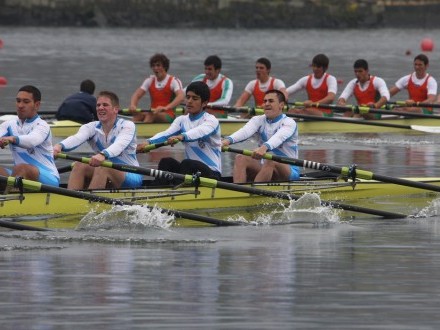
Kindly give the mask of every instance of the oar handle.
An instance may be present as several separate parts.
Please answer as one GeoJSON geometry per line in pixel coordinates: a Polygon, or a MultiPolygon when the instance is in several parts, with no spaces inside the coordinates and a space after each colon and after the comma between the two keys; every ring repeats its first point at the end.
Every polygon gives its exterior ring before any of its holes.
{"type": "Polygon", "coordinates": [[[167,141],[161,143],[151,144],[148,145],[143,148],[139,153],[147,153],[151,151],[152,150],[165,146],[172,145],[176,144],[180,142],[180,140],[176,139],[174,139],[172,143],[170,143],[167,141]]]}

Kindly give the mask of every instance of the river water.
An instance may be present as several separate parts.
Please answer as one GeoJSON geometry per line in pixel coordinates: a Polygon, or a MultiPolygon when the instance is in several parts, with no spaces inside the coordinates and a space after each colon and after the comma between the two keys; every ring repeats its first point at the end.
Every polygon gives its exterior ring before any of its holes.
{"type": "MultiPolygon", "coordinates": [[[[222,228],[173,228],[154,226],[92,230],[62,230],[44,233],[0,231],[0,289],[3,311],[0,317],[1,329],[77,329],[81,327],[100,329],[391,329],[439,329],[438,308],[440,301],[440,248],[439,207],[433,194],[432,201],[415,205],[412,197],[405,198],[403,209],[391,206],[390,211],[417,214],[423,209],[430,216],[397,220],[385,220],[357,215],[354,220],[315,226],[309,224],[273,226],[269,225],[222,228]]],[[[412,57],[418,53],[421,38],[438,35],[437,31],[411,30],[326,31],[310,30],[201,30],[0,28],[0,37],[5,44],[0,53],[0,75],[8,78],[8,85],[0,89],[0,112],[13,111],[16,91],[23,84],[34,84],[42,89],[44,110],[54,110],[66,96],[76,91],[81,80],[88,78],[95,80],[98,90],[109,89],[119,93],[122,106],[127,105],[131,94],[149,73],[148,59],[154,52],[165,52],[171,59],[171,72],[187,84],[194,75],[202,72],[204,57],[216,53],[224,60],[224,72],[235,82],[234,101],[254,74],[254,60],[263,55],[271,59],[274,73],[289,85],[310,71],[309,64],[315,53],[324,52],[331,58],[330,70],[341,82],[340,91],[352,76],[352,63],[358,58],[368,59],[372,73],[383,77],[389,85],[412,69],[412,57]]],[[[436,176],[440,173],[437,134],[326,134],[301,135],[300,158],[340,165],[356,164],[361,168],[392,176],[436,176]]],[[[430,72],[436,77],[440,76],[439,53],[435,51],[429,55],[432,62],[430,72]]],[[[143,164],[154,165],[162,151],[141,159],[143,164]]],[[[225,174],[231,174],[230,156],[224,155],[225,174]]],[[[1,164],[10,164],[9,152],[1,151],[1,164]]],[[[391,203],[379,198],[368,206],[391,203]]]]}

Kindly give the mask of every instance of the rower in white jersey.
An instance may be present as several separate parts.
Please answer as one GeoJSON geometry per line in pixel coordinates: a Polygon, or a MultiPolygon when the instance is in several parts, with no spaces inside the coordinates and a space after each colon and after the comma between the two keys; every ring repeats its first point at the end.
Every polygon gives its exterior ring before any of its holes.
{"type": "Polygon", "coordinates": [[[161,170],[183,174],[193,174],[200,173],[201,177],[206,177],[218,180],[221,176],[221,138],[220,125],[218,119],[204,110],[210,98],[210,91],[208,87],[205,83],[199,81],[190,83],[186,89],[185,104],[186,102],[186,114],[176,118],[166,130],[158,133],[138,146],[138,152],[142,152],[147,145],[161,143],[166,141],[172,145],[178,140],[182,142],[185,146],[185,159],[181,162],[169,157],[161,159],[158,165],[158,169],[161,170]]]}
{"type": "Polygon", "coordinates": [[[118,117],[119,105],[119,98],[115,93],[108,91],[102,91],[98,94],[96,107],[99,121],[95,121],[82,125],[76,134],[69,137],[54,146],[54,156],[63,151],[67,152],[75,149],[86,141],[96,154],[90,157],[90,164],[84,164],[79,162],[75,163],[68,182],[68,188],[77,190],[81,189],[128,188],[134,188],[142,186],[142,175],[134,173],[128,173],[105,167],[99,166],[107,159],[116,164],[125,164],[133,166],[139,166],[136,155],[136,131],[135,124],[131,121],[118,117]]]}
{"type": "Polygon", "coordinates": [[[262,159],[265,153],[270,152],[276,155],[285,157],[294,158],[298,158],[298,130],[296,122],[291,118],[283,114],[283,109],[286,103],[285,95],[279,90],[270,90],[266,92],[263,100],[264,104],[264,115],[255,116],[250,119],[246,125],[222,141],[222,146],[227,146],[234,143],[238,143],[246,140],[257,134],[259,140],[258,147],[253,150],[252,157],[241,155],[236,155],[233,172],[233,179],[234,183],[241,183],[253,181],[260,182],[295,180],[299,179],[299,171],[298,167],[269,160],[262,159]]]}
{"type": "Polygon", "coordinates": [[[14,163],[12,170],[4,168],[0,168],[0,175],[6,176],[10,175],[40,182],[44,184],[55,186],[59,186],[59,174],[56,168],[53,155],[52,137],[49,124],[38,116],[38,112],[41,102],[41,92],[35,86],[27,85],[20,88],[16,97],[16,108],[18,118],[3,122],[0,126],[0,146],[2,149],[9,145],[12,155],[14,163]]]}

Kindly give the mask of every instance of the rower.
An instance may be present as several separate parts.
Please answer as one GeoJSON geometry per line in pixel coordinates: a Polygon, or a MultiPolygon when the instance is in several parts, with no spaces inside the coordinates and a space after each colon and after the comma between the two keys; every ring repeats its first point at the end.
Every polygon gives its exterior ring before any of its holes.
{"type": "MultiPolygon", "coordinates": [[[[147,145],[166,142],[171,145],[175,144],[177,140],[182,142],[185,147],[185,154],[186,158],[182,162],[170,157],[162,158],[157,166],[159,170],[184,174],[196,174],[199,172],[202,177],[218,180],[221,178],[221,138],[220,125],[218,119],[205,111],[207,105],[210,97],[210,91],[208,86],[200,81],[190,83],[186,89],[186,95],[185,99],[186,107],[186,114],[178,117],[174,121],[165,131],[158,133],[141,144],[137,148],[138,152],[142,152],[147,145]]],[[[160,184],[169,182],[157,182],[160,184]]]]}
{"type": "Polygon", "coordinates": [[[235,102],[234,107],[242,107],[247,103],[251,96],[254,96],[255,107],[263,107],[263,101],[266,91],[275,89],[281,91],[284,95],[286,100],[288,95],[285,87],[285,83],[281,80],[270,76],[271,66],[271,62],[266,58],[259,58],[256,62],[255,68],[256,72],[256,79],[252,80],[246,85],[245,89],[237,101],[235,102]]]}
{"type": "Polygon", "coordinates": [[[281,181],[299,180],[299,170],[297,166],[277,162],[270,160],[262,159],[264,154],[269,151],[275,154],[282,155],[291,158],[298,158],[298,131],[296,122],[291,118],[282,113],[286,103],[285,95],[280,90],[267,90],[264,96],[264,115],[254,116],[240,129],[222,141],[222,146],[227,146],[234,143],[238,143],[249,139],[257,134],[259,140],[258,147],[253,150],[252,157],[241,155],[236,155],[233,171],[233,183],[256,182],[281,181]]]}
{"type": "Polygon", "coordinates": [[[301,103],[305,104],[303,109],[290,109],[288,113],[300,114],[317,116],[332,117],[334,112],[330,109],[325,109],[313,107],[313,104],[319,103],[320,104],[330,104],[334,101],[337,90],[337,79],[332,75],[326,73],[329,63],[329,58],[324,54],[317,54],[312,60],[312,74],[302,77],[294,84],[288,87],[287,90],[289,97],[294,94],[302,90],[306,90],[308,99],[301,103]]]}
{"type": "Polygon", "coordinates": [[[429,66],[429,60],[427,56],[423,54],[419,54],[414,59],[413,65],[414,67],[414,72],[403,77],[398,80],[393,87],[390,88],[390,96],[393,96],[403,89],[407,89],[409,97],[410,98],[404,102],[409,106],[404,107],[400,107],[395,110],[399,111],[429,114],[433,114],[433,108],[425,108],[410,106],[416,102],[425,103],[433,103],[436,101],[437,91],[437,82],[430,74],[426,73],[429,66]]]}
{"type": "Polygon", "coordinates": [[[55,186],[59,186],[59,174],[56,168],[53,155],[52,136],[49,124],[38,116],[38,112],[41,102],[41,93],[39,89],[31,85],[27,85],[20,88],[16,97],[16,108],[18,118],[13,119],[3,122],[0,126],[0,146],[3,150],[7,145],[9,145],[14,163],[13,169],[0,168],[0,175],[7,176],[11,175],[13,176],[40,182],[48,185],[55,186]]]}
{"type": "Polygon", "coordinates": [[[184,95],[182,84],[180,80],[176,77],[168,74],[170,64],[170,60],[163,54],[154,54],[150,59],[150,67],[154,74],[144,80],[143,84],[132,94],[129,109],[134,113],[133,120],[139,122],[151,123],[156,122],[172,122],[176,117],[174,109],[183,101],[184,95]],[[136,113],[140,99],[145,95],[148,90],[151,101],[151,112],[146,112],[136,113]]]}
{"type": "MultiPolygon", "coordinates": [[[[210,98],[207,106],[227,106],[231,99],[233,91],[233,84],[232,80],[221,73],[222,66],[222,62],[218,55],[210,55],[205,59],[204,64],[204,73],[200,74],[193,78],[192,82],[197,81],[202,81],[207,84],[210,90],[210,98]]],[[[218,117],[227,117],[227,113],[224,111],[217,111],[208,109],[207,111],[212,114],[218,117]]]]}
{"type": "Polygon", "coordinates": [[[135,166],[139,166],[136,156],[136,133],[135,124],[131,121],[118,117],[119,105],[119,99],[117,95],[110,91],[101,91],[98,95],[96,107],[99,120],[88,123],[81,126],[76,134],[69,137],[54,146],[54,156],[63,151],[70,151],[75,149],[84,143],[87,142],[95,153],[91,158],[89,164],[77,162],[73,168],[68,181],[68,189],[81,190],[79,189],[129,188],[134,188],[142,186],[142,175],[138,174],[119,171],[114,169],[100,166],[106,159],[118,164],[125,164],[135,166]]]}
{"type": "Polygon", "coordinates": [[[77,122],[82,124],[97,120],[98,120],[96,109],[96,97],[93,95],[95,90],[95,84],[91,79],[86,79],[81,82],[80,87],[80,91],[71,95],[64,100],[58,109],[56,115],[56,120],[69,120],[77,122]]]}
{"type": "MultiPolygon", "coordinates": [[[[354,68],[355,78],[349,82],[340,96],[337,103],[339,105],[345,106],[349,98],[353,95],[356,99],[358,105],[363,106],[368,106],[374,108],[381,108],[391,98],[385,81],[379,77],[370,75],[367,61],[363,59],[357,59],[354,64],[354,68]]],[[[366,119],[380,119],[382,115],[369,113],[363,114],[357,114],[352,111],[348,111],[344,113],[344,117],[351,117],[358,118],[362,117],[366,119]]]]}

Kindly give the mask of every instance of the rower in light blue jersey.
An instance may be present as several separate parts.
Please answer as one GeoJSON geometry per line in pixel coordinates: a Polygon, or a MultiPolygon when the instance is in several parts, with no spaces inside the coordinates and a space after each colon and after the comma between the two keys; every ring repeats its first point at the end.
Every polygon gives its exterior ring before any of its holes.
{"type": "Polygon", "coordinates": [[[185,99],[186,107],[186,114],[182,116],[177,117],[166,130],[155,135],[144,143],[138,146],[138,152],[141,152],[147,145],[161,143],[166,141],[171,145],[177,140],[181,141],[185,146],[185,158],[181,163],[173,158],[162,158],[158,165],[158,169],[166,171],[184,174],[195,174],[200,171],[201,176],[216,179],[220,179],[221,175],[221,138],[220,125],[218,119],[214,116],[206,112],[205,108],[209,100],[210,94],[208,86],[201,81],[190,83],[186,89],[186,95],[185,99]]]}
{"type": "Polygon", "coordinates": [[[283,114],[283,109],[286,103],[285,94],[278,90],[268,90],[265,94],[263,101],[264,107],[264,115],[256,116],[252,117],[245,126],[223,140],[221,145],[226,146],[231,144],[241,142],[246,140],[257,134],[259,140],[258,147],[253,150],[252,157],[241,155],[236,155],[233,172],[233,177],[234,183],[279,181],[299,179],[299,171],[298,167],[269,160],[262,159],[265,153],[270,152],[276,155],[292,158],[297,158],[298,154],[298,131],[296,122],[291,118],[283,114]]]}
{"type": "Polygon", "coordinates": [[[2,149],[9,145],[14,162],[14,166],[12,170],[0,168],[0,175],[11,175],[55,186],[59,186],[59,174],[56,168],[53,155],[52,137],[49,124],[40,118],[37,112],[40,106],[41,98],[41,92],[34,86],[28,85],[20,88],[16,98],[16,105],[18,118],[3,122],[0,126],[0,146],[2,149]]]}

